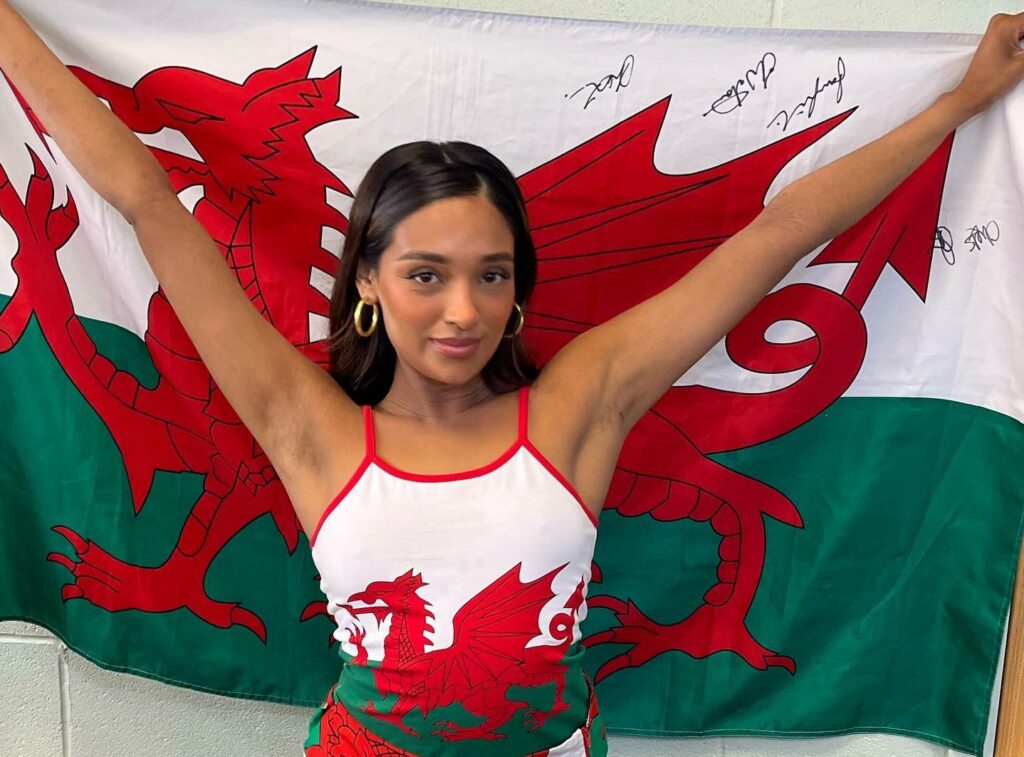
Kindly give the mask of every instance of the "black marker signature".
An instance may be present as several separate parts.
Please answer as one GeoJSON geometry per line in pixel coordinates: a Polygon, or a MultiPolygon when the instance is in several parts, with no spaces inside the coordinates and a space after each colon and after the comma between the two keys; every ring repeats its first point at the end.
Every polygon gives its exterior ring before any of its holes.
{"type": "Polygon", "coordinates": [[[761,88],[766,90],[768,81],[776,66],[776,56],[771,52],[766,52],[754,67],[747,70],[744,78],[739,79],[722,94],[703,115],[705,117],[710,113],[726,114],[742,106],[743,102],[756,88],[759,74],[761,88]]]}
{"type": "Polygon", "coordinates": [[[824,92],[827,87],[836,85],[836,103],[840,102],[843,94],[843,81],[846,75],[845,63],[840,55],[837,59],[837,76],[822,83],[820,77],[816,77],[814,92],[789,111],[781,111],[771,120],[766,128],[770,128],[782,116],[782,130],[785,131],[792,119],[801,113],[810,118],[814,111],[818,95],[824,92]]]}
{"type": "Polygon", "coordinates": [[[570,95],[565,93],[566,98],[571,99],[587,88],[592,88],[583,106],[584,110],[593,101],[597,94],[615,85],[614,92],[625,87],[630,83],[635,61],[634,55],[629,54],[624,59],[618,73],[608,74],[596,82],[590,82],[582,86],[570,95]]]}
{"type": "MultiPolygon", "coordinates": [[[[980,251],[983,242],[988,242],[992,247],[1000,236],[1000,230],[998,224],[994,219],[982,226],[975,225],[967,230],[967,235],[963,241],[970,246],[969,251],[980,251]]],[[[950,265],[954,265],[956,260],[952,234],[947,226],[939,226],[936,230],[933,242],[933,252],[937,250],[941,252],[946,262],[950,265]]]]}
{"type": "Polygon", "coordinates": [[[968,230],[968,235],[963,241],[970,245],[970,251],[980,250],[982,242],[987,241],[991,246],[999,239],[1000,231],[998,225],[994,219],[982,227],[976,225],[968,230]]]}
{"type": "Polygon", "coordinates": [[[940,250],[946,262],[950,265],[955,265],[955,254],[953,248],[953,239],[950,230],[944,226],[939,226],[936,230],[933,243],[933,251],[940,250]]]}

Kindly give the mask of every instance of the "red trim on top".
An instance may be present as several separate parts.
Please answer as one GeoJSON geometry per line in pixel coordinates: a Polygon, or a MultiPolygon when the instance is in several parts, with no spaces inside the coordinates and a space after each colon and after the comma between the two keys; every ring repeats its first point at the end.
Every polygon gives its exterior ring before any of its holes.
{"type": "Polygon", "coordinates": [[[310,548],[314,546],[318,535],[329,514],[335,509],[363,475],[375,456],[375,439],[373,430],[372,419],[369,406],[363,406],[364,434],[364,440],[365,450],[363,458],[359,466],[340,491],[331,501],[318,520],[309,538],[310,548]]]}
{"type": "Polygon", "coordinates": [[[485,465],[473,469],[449,473],[429,474],[409,472],[398,468],[392,465],[378,456],[373,462],[384,471],[399,478],[420,482],[445,482],[475,478],[493,471],[509,460],[521,446],[517,439],[511,446],[496,459],[485,465]]]}
{"type": "Polygon", "coordinates": [[[375,431],[372,414],[372,407],[368,405],[363,406],[364,436],[366,448],[366,455],[371,459],[376,457],[376,450],[375,431]]]}
{"type": "Polygon", "coordinates": [[[518,431],[520,443],[526,443],[528,440],[527,426],[528,418],[528,397],[529,385],[521,387],[518,391],[519,406],[518,415],[518,431]]]}
{"type": "MultiPolygon", "coordinates": [[[[422,482],[441,482],[463,480],[477,477],[493,471],[509,460],[515,453],[526,439],[525,431],[526,427],[525,412],[526,408],[525,395],[526,386],[519,389],[518,432],[517,439],[497,458],[491,462],[473,469],[448,473],[429,474],[409,472],[396,467],[382,458],[374,452],[373,462],[383,470],[397,477],[408,480],[422,482]]],[[[373,439],[372,413],[368,438],[373,439]]]]}
{"type": "Polygon", "coordinates": [[[587,506],[575,488],[568,480],[533,444],[529,439],[527,432],[528,410],[528,396],[529,386],[520,388],[520,440],[523,445],[573,497],[582,508],[596,529],[598,526],[599,520],[587,506]]]}
{"type": "Polygon", "coordinates": [[[386,472],[399,478],[421,482],[440,482],[460,480],[478,477],[491,472],[505,463],[522,447],[528,450],[533,456],[577,502],[596,529],[599,523],[598,519],[587,506],[575,488],[568,480],[528,438],[528,385],[518,389],[518,437],[499,457],[487,464],[473,469],[451,473],[431,474],[414,473],[397,468],[380,457],[376,452],[375,433],[371,406],[363,406],[365,453],[360,465],[343,488],[332,500],[321,516],[310,538],[310,548],[314,546],[321,527],[330,513],[335,509],[363,475],[371,462],[386,472]]]}
{"type": "Polygon", "coordinates": [[[568,480],[529,440],[525,440],[524,446],[573,497],[583,510],[595,528],[599,526],[599,520],[587,506],[575,488],[568,480]]]}

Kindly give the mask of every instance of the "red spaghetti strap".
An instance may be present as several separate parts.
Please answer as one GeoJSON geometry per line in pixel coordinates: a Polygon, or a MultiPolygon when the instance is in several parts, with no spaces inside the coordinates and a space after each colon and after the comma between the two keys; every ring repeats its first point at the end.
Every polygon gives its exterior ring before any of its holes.
{"type": "Polygon", "coordinates": [[[372,409],[371,405],[363,405],[365,452],[366,459],[372,459],[376,456],[375,447],[375,436],[372,409]]]}
{"type": "Polygon", "coordinates": [[[529,384],[519,388],[518,418],[519,420],[519,437],[518,441],[523,444],[527,443],[528,400],[529,384]]]}
{"type": "Polygon", "coordinates": [[[308,534],[309,542],[311,549],[316,545],[317,538],[323,525],[331,514],[361,478],[375,456],[375,442],[372,409],[369,405],[363,405],[362,409],[364,425],[365,452],[361,463],[339,492],[330,502],[319,518],[311,534],[308,534]]]}

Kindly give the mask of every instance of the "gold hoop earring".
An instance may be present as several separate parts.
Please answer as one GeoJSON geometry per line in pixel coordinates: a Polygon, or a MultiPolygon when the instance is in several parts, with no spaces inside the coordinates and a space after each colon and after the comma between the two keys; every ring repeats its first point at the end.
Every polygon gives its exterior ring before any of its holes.
{"type": "Polygon", "coordinates": [[[374,333],[376,329],[378,321],[378,307],[376,303],[368,302],[361,297],[354,310],[354,320],[356,332],[363,337],[367,337],[374,333]],[[372,308],[371,323],[368,329],[364,330],[362,327],[362,312],[365,305],[369,304],[372,308]]]}
{"type": "Polygon", "coordinates": [[[521,332],[525,321],[525,317],[522,309],[518,303],[514,303],[514,307],[518,312],[519,317],[517,326],[511,334],[504,334],[503,338],[513,338],[521,332]]]}

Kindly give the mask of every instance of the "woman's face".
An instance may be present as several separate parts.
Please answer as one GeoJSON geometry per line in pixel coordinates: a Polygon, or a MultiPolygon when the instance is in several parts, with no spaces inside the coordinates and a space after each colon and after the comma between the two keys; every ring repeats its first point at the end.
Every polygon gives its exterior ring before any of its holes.
{"type": "Polygon", "coordinates": [[[391,243],[382,254],[376,271],[366,271],[357,284],[361,295],[369,301],[380,303],[381,317],[401,363],[428,378],[448,384],[465,384],[478,375],[500,344],[514,304],[514,236],[503,216],[486,197],[480,195],[436,200],[403,219],[393,230],[391,243]],[[448,346],[437,340],[459,340],[448,346]]]}

